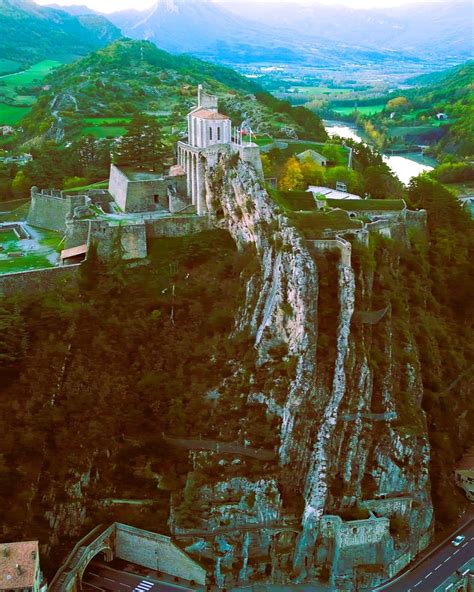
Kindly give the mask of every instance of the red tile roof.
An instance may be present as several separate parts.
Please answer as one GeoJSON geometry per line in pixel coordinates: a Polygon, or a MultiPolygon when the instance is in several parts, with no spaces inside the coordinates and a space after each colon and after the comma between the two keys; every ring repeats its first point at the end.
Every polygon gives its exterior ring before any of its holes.
{"type": "Polygon", "coordinates": [[[84,244],[79,246],[63,250],[61,253],[61,259],[65,259],[85,254],[87,253],[87,246],[88,245],[84,244]]]}
{"type": "Polygon", "coordinates": [[[230,119],[226,116],[217,112],[211,111],[207,109],[202,108],[198,110],[193,112],[192,111],[192,115],[197,117],[201,119],[214,120],[226,120],[230,119]]]}
{"type": "Polygon", "coordinates": [[[31,541],[29,542],[23,542],[0,544],[0,590],[29,588],[34,585],[39,567],[39,558],[38,541],[31,541]]]}

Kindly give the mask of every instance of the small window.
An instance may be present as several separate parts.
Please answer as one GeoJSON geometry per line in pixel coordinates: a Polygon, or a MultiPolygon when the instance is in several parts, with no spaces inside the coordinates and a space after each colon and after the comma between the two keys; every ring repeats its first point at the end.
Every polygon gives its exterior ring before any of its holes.
{"type": "Polygon", "coordinates": [[[221,129],[219,126],[217,129],[217,138],[219,142],[221,139],[221,129]]]}
{"type": "Polygon", "coordinates": [[[210,140],[212,141],[213,138],[212,129],[213,128],[209,128],[210,140]]]}
{"type": "Polygon", "coordinates": [[[155,194],[154,197],[154,202],[155,204],[159,204],[160,200],[160,198],[159,194],[155,194]]]}

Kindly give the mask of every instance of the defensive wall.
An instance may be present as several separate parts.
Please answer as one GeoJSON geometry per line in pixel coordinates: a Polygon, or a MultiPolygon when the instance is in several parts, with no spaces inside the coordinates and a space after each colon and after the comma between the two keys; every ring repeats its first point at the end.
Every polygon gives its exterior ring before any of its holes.
{"type": "Polygon", "coordinates": [[[367,500],[360,502],[360,505],[368,510],[374,512],[378,517],[386,516],[384,517],[397,516],[404,516],[410,513],[412,508],[413,500],[410,496],[404,496],[402,497],[398,497],[379,499],[367,500]]]}
{"type": "Polygon", "coordinates": [[[156,219],[152,220],[146,220],[146,230],[147,238],[178,237],[195,234],[214,228],[213,224],[207,215],[203,216],[189,215],[183,215],[156,219]]]}
{"type": "Polygon", "coordinates": [[[186,175],[166,176],[161,176],[148,173],[128,173],[111,163],[109,182],[109,192],[122,210],[126,212],[148,212],[163,209],[169,209],[169,193],[182,196],[184,201],[187,193],[186,175]]]}
{"type": "Polygon", "coordinates": [[[27,220],[30,225],[58,232],[64,232],[66,229],[66,217],[73,214],[76,207],[85,206],[88,198],[84,195],[68,195],[63,192],[52,190],[39,193],[37,188],[33,187],[31,191],[31,202],[27,220]]]}
{"type": "Polygon", "coordinates": [[[178,237],[195,234],[214,228],[208,216],[182,215],[169,217],[144,219],[120,222],[115,220],[99,219],[84,219],[68,220],[66,224],[67,228],[65,246],[70,248],[85,244],[90,245],[93,241],[97,245],[99,257],[106,259],[110,257],[119,244],[123,250],[122,254],[124,259],[139,259],[147,256],[147,240],[155,238],[178,237]]]}
{"type": "Polygon", "coordinates": [[[108,527],[98,526],[76,544],[74,548],[54,577],[49,587],[49,592],[80,592],[82,576],[91,560],[101,554],[106,562],[116,558],[172,576],[204,586],[206,582],[206,570],[192,559],[166,536],[118,523],[114,523],[108,527]]]}
{"type": "Polygon", "coordinates": [[[78,220],[68,220],[66,224],[67,228],[65,246],[69,249],[86,243],[89,247],[91,243],[95,243],[99,257],[103,259],[109,259],[115,250],[121,249],[122,259],[140,259],[147,256],[146,234],[145,223],[139,220],[120,224],[103,219],[80,219],[78,220]]]}
{"type": "Polygon", "coordinates": [[[28,294],[44,292],[53,290],[59,285],[72,281],[76,281],[78,274],[80,265],[69,265],[71,266],[49,268],[36,270],[26,271],[0,275],[0,296],[9,296],[18,293],[24,293],[28,294]]]}
{"type": "Polygon", "coordinates": [[[337,251],[340,255],[341,265],[345,267],[351,267],[351,263],[352,247],[350,242],[341,238],[337,238],[333,240],[326,239],[322,240],[309,240],[305,241],[310,251],[316,252],[337,251]]]}
{"type": "Polygon", "coordinates": [[[320,538],[316,551],[318,561],[332,565],[332,573],[337,575],[341,580],[337,589],[344,590],[342,582],[346,577],[351,580],[355,566],[364,566],[379,567],[382,576],[388,574],[390,562],[393,558],[393,542],[390,532],[390,519],[386,517],[376,517],[372,515],[369,519],[360,520],[344,521],[340,516],[323,516],[321,523],[320,538]]]}

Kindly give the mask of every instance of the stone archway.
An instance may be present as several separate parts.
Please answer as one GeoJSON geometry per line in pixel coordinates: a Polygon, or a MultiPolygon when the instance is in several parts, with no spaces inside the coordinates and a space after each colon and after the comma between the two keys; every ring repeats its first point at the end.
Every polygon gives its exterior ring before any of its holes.
{"type": "Polygon", "coordinates": [[[87,568],[94,558],[101,554],[102,554],[105,562],[109,562],[113,560],[114,554],[112,548],[106,544],[104,544],[97,549],[90,549],[87,554],[85,561],[81,562],[84,564],[78,569],[77,578],[77,582],[79,583],[78,590],[82,590],[82,581],[83,575],[87,568]]]}

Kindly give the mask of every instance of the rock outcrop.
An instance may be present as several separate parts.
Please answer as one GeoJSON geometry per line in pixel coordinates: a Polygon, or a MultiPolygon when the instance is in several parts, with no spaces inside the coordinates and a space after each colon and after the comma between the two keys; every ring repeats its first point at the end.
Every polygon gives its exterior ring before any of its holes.
{"type": "MultiPolygon", "coordinates": [[[[245,402],[264,406],[266,418],[276,418],[278,463],[255,470],[258,475],[201,484],[199,493],[208,508],[200,514],[199,529],[184,529],[174,521],[175,534],[188,544],[188,550],[213,561],[216,581],[221,585],[264,578],[276,582],[309,580],[319,577],[329,578],[338,590],[353,590],[356,581],[373,584],[396,573],[431,539],[432,510],[429,485],[429,446],[425,418],[421,406],[422,388],[417,348],[407,328],[401,346],[397,313],[388,306],[386,315],[373,326],[358,322],[355,313],[374,304],[374,292],[380,280],[378,266],[364,266],[359,257],[350,265],[329,253],[316,254],[269,197],[251,166],[240,161],[232,166],[224,155],[221,162],[207,166],[207,206],[216,224],[229,231],[240,248],[255,248],[261,269],[247,279],[246,296],[235,329],[252,335],[256,358],[255,367],[245,375],[250,388],[245,402]],[[275,373],[275,351],[281,358],[280,370],[275,373]],[[403,421],[408,412],[416,418],[407,426],[403,421]]],[[[219,462],[234,467],[237,460],[206,452],[206,463],[219,462]]],[[[236,432],[235,437],[253,447],[251,436],[236,432]]],[[[388,263],[395,270],[399,262],[394,257],[388,263]]],[[[236,360],[236,375],[242,372],[236,360]]]]}

